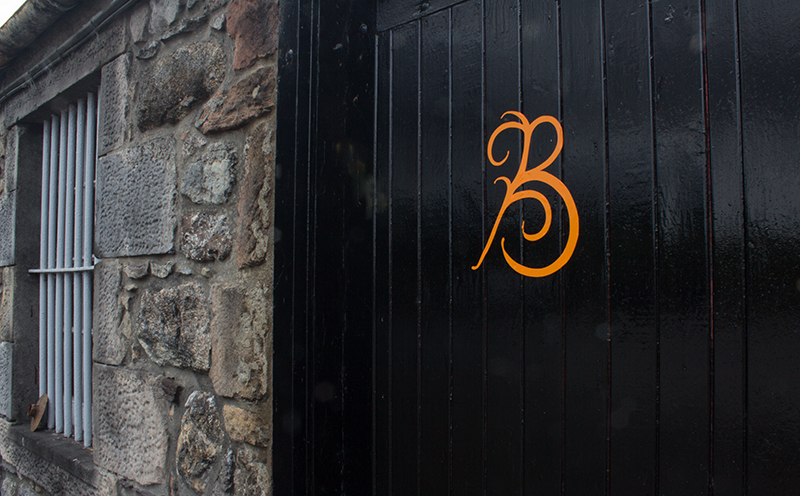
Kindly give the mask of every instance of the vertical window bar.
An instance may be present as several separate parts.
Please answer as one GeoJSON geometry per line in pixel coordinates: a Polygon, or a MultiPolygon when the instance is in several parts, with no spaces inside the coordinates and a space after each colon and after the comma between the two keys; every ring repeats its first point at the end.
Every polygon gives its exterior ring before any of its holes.
{"type": "MultiPolygon", "coordinates": [[[[41,188],[40,233],[40,256],[39,267],[47,267],[48,225],[48,218],[49,182],[51,125],[49,120],[44,120],[43,125],[43,136],[41,188]]],[[[39,274],[39,362],[38,369],[39,389],[38,393],[40,397],[47,392],[47,299],[47,274],[39,274]]]]}
{"type": "MultiPolygon", "coordinates": [[[[63,404],[64,424],[64,435],[70,437],[73,433],[73,406],[72,402],[73,396],[72,346],[73,342],[73,283],[74,275],[70,273],[64,273],[64,339],[63,343],[64,389],[63,404]]],[[[70,105],[68,112],[67,157],[65,211],[64,254],[64,268],[74,268],[74,232],[76,145],[76,105],[70,105]]]]}
{"type": "MultiPolygon", "coordinates": [[[[56,264],[57,203],[58,171],[58,156],[60,129],[60,119],[54,115],[51,120],[49,183],[48,217],[47,260],[47,269],[55,268],[56,264]]],[[[55,320],[56,279],[55,274],[47,274],[47,281],[48,300],[47,309],[48,314],[47,333],[47,381],[48,405],[48,429],[54,429],[55,425],[55,331],[56,327],[55,320]]]]}
{"type": "MultiPolygon", "coordinates": [[[[73,403],[74,437],[76,441],[83,441],[82,402],[83,398],[82,363],[83,297],[83,274],[75,274],[73,284],[73,403]]],[[[84,183],[85,179],[84,175],[86,126],[86,103],[84,99],[79,99],[77,106],[76,152],[75,182],[74,240],[74,266],[79,267],[83,266],[83,251],[84,230],[83,215],[85,187],[84,183]]]]}
{"type": "MultiPolygon", "coordinates": [[[[64,371],[63,359],[64,323],[64,273],[56,273],[56,310],[55,355],[56,359],[55,396],[54,401],[56,420],[56,432],[62,433],[64,429],[63,397],[64,371]]],[[[60,132],[58,189],[56,251],[56,269],[64,268],[65,239],[66,201],[66,172],[68,117],[67,111],[63,111],[61,115],[60,132]]]]}
{"type": "MultiPolygon", "coordinates": [[[[94,179],[95,173],[97,121],[98,117],[96,96],[90,92],[87,98],[87,116],[86,145],[84,175],[85,196],[84,194],[83,266],[88,266],[92,264],[92,250],[94,202],[94,179]]],[[[82,352],[83,364],[83,417],[84,443],[87,447],[91,445],[92,437],[91,405],[92,395],[91,381],[92,307],[91,278],[92,274],[85,272],[81,274],[83,281],[83,348],[82,352]]]]}

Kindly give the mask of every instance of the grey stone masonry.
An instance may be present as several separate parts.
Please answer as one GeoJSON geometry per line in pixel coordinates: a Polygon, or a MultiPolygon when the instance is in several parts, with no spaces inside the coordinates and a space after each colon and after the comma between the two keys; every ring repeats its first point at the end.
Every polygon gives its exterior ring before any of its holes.
{"type": "Polygon", "coordinates": [[[98,148],[97,153],[101,156],[120,147],[125,141],[128,130],[128,118],[130,111],[130,103],[131,97],[129,89],[130,73],[130,54],[124,54],[103,67],[102,71],[99,104],[99,119],[98,148]]]}
{"type": "Polygon", "coordinates": [[[168,422],[168,405],[161,388],[160,377],[151,373],[95,364],[93,371],[93,392],[94,456],[97,464],[113,472],[144,485],[162,483],[166,481],[167,452],[169,443],[167,428],[168,422]]]}
{"type": "Polygon", "coordinates": [[[3,342],[0,345],[0,414],[9,419],[13,419],[12,400],[12,369],[13,343],[3,342]]]}
{"type": "Polygon", "coordinates": [[[176,168],[174,160],[174,140],[167,138],[158,138],[129,149],[112,153],[98,160],[98,168],[95,241],[101,258],[171,253],[174,248],[174,236],[177,226],[176,203],[177,199],[176,168]]]}
{"type": "Polygon", "coordinates": [[[94,321],[92,354],[94,361],[111,365],[121,365],[126,356],[130,332],[130,319],[120,300],[118,293],[121,286],[121,279],[120,264],[113,260],[104,260],[96,267],[94,279],[94,321]]]}
{"type": "MultiPolygon", "coordinates": [[[[15,260],[14,254],[15,248],[15,224],[16,202],[16,164],[12,157],[8,156],[3,158],[0,162],[0,266],[6,266],[14,264],[15,260]]],[[[12,148],[15,148],[15,140],[10,136],[8,136],[12,148]]],[[[0,136],[0,143],[4,143],[7,136],[0,136]]],[[[14,150],[12,149],[10,155],[13,155],[14,150]]],[[[5,146],[3,146],[5,155],[5,146]]]]}

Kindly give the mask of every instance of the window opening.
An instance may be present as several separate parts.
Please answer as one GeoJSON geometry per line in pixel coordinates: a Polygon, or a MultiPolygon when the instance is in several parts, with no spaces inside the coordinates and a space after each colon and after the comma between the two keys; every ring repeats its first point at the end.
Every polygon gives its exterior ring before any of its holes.
{"type": "Polygon", "coordinates": [[[48,428],[91,446],[91,404],[92,276],[94,265],[92,250],[94,212],[94,179],[96,159],[97,102],[95,94],[91,93],[43,123],[42,186],[40,248],[40,268],[29,271],[40,275],[39,355],[39,395],[48,394],[48,428]]]}

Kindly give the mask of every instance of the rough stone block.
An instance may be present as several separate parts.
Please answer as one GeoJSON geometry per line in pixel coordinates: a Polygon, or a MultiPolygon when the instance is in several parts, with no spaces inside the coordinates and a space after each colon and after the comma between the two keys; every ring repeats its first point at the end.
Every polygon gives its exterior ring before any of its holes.
{"type": "Polygon", "coordinates": [[[141,86],[137,111],[137,122],[140,129],[144,130],[159,126],[165,123],[175,123],[184,118],[194,106],[204,101],[218,89],[225,76],[225,55],[222,46],[209,42],[198,42],[179,48],[173,53],[158,60],[140,81],[141,86]]]}
{"type": "Polygon", "coordinates": [[[112,153],[99,159],[98,166],[95,242],[101,257],[118,257],[170,253],[174,248],[174,237],[177,224],[176,205],[177,199],[176,168],[174,158],[174,140],[167,138],[157,138],[134,148],[112,153]]]}
{"type": "Polygon", "coordinates": [[[14,292],[15,287],[13,277],[14,269],[10,267],[0,268],[0,341],[14,342],[13,321],[13,314],[14,292]]]}
{"type": "Polygon", "coordinates": [[[186,409],[181,421],[181,429],[177,443],[177,465],[178,473],[185,482],[199,493],[204,494],[213,476],[212,469],[223,450],[222,444],[223,434],[219,417],[219,410],[214,396],[208,392],[195,391],[189,397],[185,405],[186,409]]]}
{"type": "Polygon", "coordinates": [[[174,22],[185,4],[185,0],[150,0],[151,11],[150,26],[150,30],[151,34],[158,35],[174,22]]]}
{"type": "Polygon", "coordinates": [[[101,83],[99,99],[99,106],[98,155],[103,155],[122,146],[127,138],[131,95],[129,84],[131,77],[130,69],[131,59],[130,54],[124,54],[104,66],[101,72],[101,83]]]}
{"type": "Polygon", "coordinates": [[[172,261],[168,261],[162,264],[156,263],[152,261],[150,263],[150,273],[158,278],[163,279],[169,276],[173,271],[175,263],[172,261]]]}
{"type": "Polygon", "coordinates": [[[261,67],[229,88],[220,88],[204,107],[196,123],[197,127],[204,133],[225,131],[238,128],[251,121],[272,111],[275,105],[275,92],[277,81],[275,67],[261,67]]]}
{"type": "Polygon", "coordinates": [[[234,167],[238,161],[234,145],[228,142],[212,143],[202,154],[199,159],[194,161],[186,168],[181,185],[181,193],[189,197],[195,204],[222,204],[226,202],[231,190],[235,175],[234,167]]]}
{"type": "Polygon", "coordinates": [[[223,406],[223,416],[227,433],[233,441],[244,442],[255,446],[268,447],[270,439],[271,413],[271,408],[263,408],[264,411],[254,411],[227,404],[223,406]]]}
{"type": "Polygon", "coordinates": [[[137,43],[144,40],[146,36],[146,30],[149,18],[149,11],[146,3],[140,3],[132,9],[129,20],[129,26],[133,42],[137,43]]]}
{"type": "Polygon", "coordinates": [[[271,185],[274,178],[274,156],[273,133],[268,131],[268,126],[262,125],[248,138],[245,150],[244,174],[241,183],[238,204],[239,224],[237,236],[237,263],[241,268],[255,266],[265,262],[269,246],[269,230],[272,224],[273,198],[271,185]]]}
{"type": "Polygon", "coordinates": [[[150,373],[96,364],[93,370],[93,391],[94,457],[97,464],[113,472],[144,485],[166,482],[167,453],[169,442],[167,429],[168,421],[168,404],[160,387],[161,377],[150,373]]]}
{"type": "Polygon", "coordinates": [[[6,342],[0,342],[0,415],[4,416],[8,419],[13,419],[12,402],[12,392],[13,362],[12,358],[13,354],[13,344],[6,342]]]}
{"type": "Polygon", "coordinates": [[[236,466],[234,476],[234,486],[235,494],[239,495],[258,496],[265,496],[271,494],[271,475],[268,457],[264,451],[246,447],[243,447],[237,451],[236,458],[236,466]]]}
{"type": "Polygon", "coordinates": [[[232,249],[232,239],[225,215],[212,215],[204,212],[200,212],[192,215],[183,217],[181,229],[182,236],[181,250],[187,258],[197,261],[208,262],[227,259],[232,249]]]}
{"type": "Polygon", "coordinates": [[[272,54],[276,51],[278,42],[278,18],[279,10],[278,3],[273,0],[233,0],[226,15],[226,29],[235,42],[234,58],[233,65],[234,69],[241,69],[252,66],[256,60],[272,54]]]}
{"type": "Polygon", "coordinates": [[[9,266],[15,263],[15,223],[17,191],[16,181],[17,177],[17,161],[18,135],[13,128],[6,136],[0,136],[0,141],[4,142],[8,138],[8,149],[0,167],[0,266],[9,266]]]}
{"type": "MultiPolygon", "coordinates": [[[[36,84],[31,85],[13,96],[5,103],[4,110],[6,127],[9,127],[71,87],[86,77],[97,71],[98,67],[112,60],[127,50],[127,35],[126,20],[123,15],[105,26],[95,35],[89,37],[86,43],[77,47],[75,51],[68,54],[63,61],[55,65],[45,74],[36,80],[36,84]]],[[[10,80],[11,76],[5,75],[10,80]]]]}
{"type": "Polygon", "coordinates": [[[156,292],[145,291],[141,299],[138,339],[151,359],[159,365],[169,365],[181,368],[190,368],[197,371],[207,371],[209,367],[210,351],[209,324],[210,320],[207,296],[197,284],[188,283],[174,288],[167,288],[156,292]]]}
{"type": "Polygon", "coordinates": [[[216,285],[212,287],[212,310],[214,317],[211,326],[212,354],[212,362],[209,374],[217,394],[227,397],[238,397],[253,400],[262,398],[267,392],[268,377],[269,335],[270,331],[269,308],[266,289],[260,284],[254,283],[247,289],[237,285],[216,285]]]}
{"type": "Polygon", "coordinates": [[[122,364],[126,356],[129,345],[130,331],[130,318],[120,299],[121,279],[120,264],[113,260],[103,260],[95,269],[94,313],[95,317],[92,352],[94,361],[111,365],[118,365],[122,364]]]}

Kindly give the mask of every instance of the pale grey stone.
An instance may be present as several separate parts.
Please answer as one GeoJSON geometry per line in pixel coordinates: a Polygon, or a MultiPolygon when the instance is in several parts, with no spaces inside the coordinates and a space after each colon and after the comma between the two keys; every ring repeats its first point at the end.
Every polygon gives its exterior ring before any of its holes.
{"type": "Polygon", "coordinates": [[[235,176],[234,167],[237,162],[237,156],[234,145],[228,142],[218,142],[208,146],[199,159],[191,163],[184,173],[180,192],[189,197],[195,204],[222,204],[226,202],[230,193],[235,176]]]}
{"type": "Polygon", "coordinates": [[[0,141],[8,140],[8,150],[0,168],[0,205],[0,266],[9,266],[15,264],[15,240],[17,188],[17,161],[18,133],[14,128],[5,136],[0,136],[0,141]]]}
{"type": "Polygon", "coordinates": [[[172,273],[174,265],[174,261],[168,261],[162,264],[156,263],[152,261],[150,263],[150,272],[156,277],[163,279],[167,277],[172,273]]]}
{"type": "Polygon", "coordinates": [[[197,261],[208,262],[219,260],[225,260],[230,254],[232,247],[232,239],[225,215],[212,215],[204,212],[200,212],[189,216],[184,216],[182,220],[181,235],[182,239],[181,250],[187,258],[197,261]]]}
{"type": "Polygon", "coordinates": [[[224,49],[217,44],[209,42],[198,42],[178,48],[172,53],[157,60],[141,79],[137,109],[137,122],[140,129],[145,130],[167,123],[175,123],[186,117],[193,107],[207,100],[221,84],[226,72],[224,49]]]}
{"type": "Polygon", "coordinates": [[[159,291],[146,291],[142,294],[138,328],[138,340],[150,358],[160,366],[169,365],[181,368],[190,368],[197,371],[207,371],[209,367],[210,349],[209,324],[210,320],[208,298],[196,283],[188,283],[177,287],[163,289],[159,291]]]}
{"type": "Polygon", "coordinates": [[[111,365],[121,365],[125,359],[130,337],[130,317],[122,303],[119,293],[121,286],[121,277],[120,264],[113,260],[104,260],[95,268],[94,315],[94,321],[92,354],[94,361],[111,365]]]}
{"type": "Polygon", "coordinates": [[[204,494],[213,476],[213,467],[223,451],[222,442],[224,433],[221,427],[219,411],[215,398],[212,394],[200,391],[194,391],[189,397],[185,405],[186,409],[181,419],[181,430],[178,438],[176,458],[178,473],[187,484],[200,493],[204,494]]]}
{"type": "Polygon", "coordinates": [[[98,167],[95,241],[101,258],[171,253],[174,248],[174,236],[177,225],[176,204],[177,200],[176,173],[174,158],[174,140],[167,138],[156,138],[133,148],[109,154],[99,160],[98,167]]]}
{"type": "Polygon", "coordinates": [[[212,311],[214,316],[211,326],[212,354],[212,362],[209,374],[217,394],[227,397],[237,397],[253,400],[261,399],[267,393],[269,344],[270,324],[270,305],[267,299],[268,290],[260,283],[251,283],[248,288],[238,285],[213,285],[212,290],[212,311]]]}
{"type": "Polygon", "coordinates": [[[13,362],[12,358],[13,354],[13,344],[6,342],[0,342],[0,414],[9,419],[13,419],[12,404],[12,392],[13,362]]]}
{"type": "Polygon", "coordinates": [[[167,453],[169,442],[167,429],[168,421],[168,404],[161,389],[161,377],[147,372],[95,364],[93,371],[93,389],[94,457],[97,464],[115,473],[144,485],[166,483],[167,453]]]}
{"type": "Polygon", "coordinates": [[[148,44],[137,51],[136,58],[140,60],[148,60],[154,57],[158,52],[161,46],[161,41],[153,41],[148,44]]]}
{"type": "Polygon", "coordinates": [[[131,95],[129,88],[130,74],[130,54],[124,54],[104,66],[101,72],[101,82],[99,102],[99,130],[98,155],[103,155],[122,146],[127,138],[131,95]]]}
{"type": "Polygon", "coordinates": [[[129,20],[129,25],[133,42],[137,43],[144,40],[146,36],[149,16],[148,8],[146,3],[139,3],[132,11],[129,20]]]}
{"type": "Polygon", "coordinates": [[[129,278],[138,280],[143,278],[147,276],[148,272],[149,264],[147,262],[140,264],[129,264],[124,267],[124,272],[129,278]]]}
{"type": "Polygon", "coordinates": [[[220,31],[225,29],[226,17],[225,13],[221,13],[214,18],[211,22],[210,26],[214,29],[220,31]]]}
{"type": "Polygon", "coordinates": [[[207,140],[201,136],[197,135],[190,130],[187,130],[182,136],[183,141],[183,145],[182,149],[184,157],[188,157],[194,155],[195,152],[207,145],[207,140]]]}
{"type": "Polygon", "coordinates": [[[176,24],[168,29],[162,34],[161,39],[166,41],[180,34],[193,32],[202,25],[208,15],[204,12],[196,17],[183,18],[176,24]]]}
{"type": "Polygon", "coordinates": [[[245,147],[244,172],[240,183],[238,203],[239,224],[236,243],[237,249],[237,264],[243,268],[264,264],[270,248],[269,235],[272,224],[273,206],[273,198],[272,183],[274,179],[274,132],[269,124],[259,126],[248,138],[245,147]]]}
{"type": "Polygon", "coordinates": [[[150,0],[151,13],[149,30],[151,34],[157,35],[161,33],[171,25],[175,20],[185,4],[185,0],[150,0]]]}

